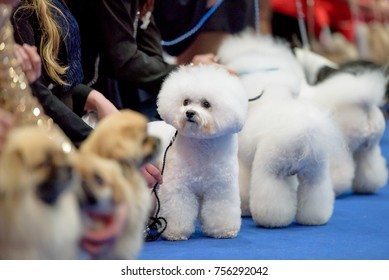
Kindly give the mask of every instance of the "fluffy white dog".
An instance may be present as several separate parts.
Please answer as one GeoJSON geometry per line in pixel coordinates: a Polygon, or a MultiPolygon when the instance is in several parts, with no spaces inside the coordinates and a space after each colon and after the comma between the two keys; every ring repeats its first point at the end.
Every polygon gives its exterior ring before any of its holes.
{"type": "Polygon", "coordinates": [[[257,224],[266,227],[281,227],[289,225],[295,218],[299,224],[318,225],[326,223],[332,215],[334,200],[333,186],[330,174],[330,154],[337,145],[344,148],[341,135],[329,117],[314,106],[297,98],[301,84],[304,80],[304,72],[287,46],[268,37],[262,37],[247,33],[227,38],[220,48],[218,54],[222,62],[238,72],[250,98],[254,99],[249,105],[248,115],[245,126],[239,134],[239,151],[241,204],[243,215],[251,215],[257,224]]]}
{"type": "Polygon", "coordinates": [[[199,217],[203,232],[209,236],[216,238],[235,238],[240,230],[241,218],[238,179],[238,160],[237,156],[238,146],[237,134],[242,128],[246,117],[247,107],[247,96],[239,79],[229,74],[226,70],[212,66],[201,65],[193,67],[181,67],[167,78],[163,85],[158,97],[158,112],[164,121],[149,123],[149,133],[161,138],[163,143],[162,147],[166,147],[177,129],[178,133],[175,140],[167,151],[165,162],[161,154],[158,165],[162,168],[164,163],[163,183],[160,187],[158,193],[161,203],[160,216],[167,220],[167,227],[162,236],[169,240],[187,240],[195,230],[195,220],[199,217]]]}
{"type": "MultiPolygon", "coordinates": [[[[352,172],[352,180],[349,184],[339,185],[335,189],[336,193],[340,194],[351,188],[355,193],[371,193],[386,185],[388,178],[388,172],[385,159],[382,155],[380,145],[379,145],[385,129],[385,119],[380,107],[383,103],[388,80],[385,76],[383,71],[378,67],[373,67],[367,63],[352,62],[337,66],[338,70],[333,69],[330,74],[315,86],[305,85],[301,92],[301,98],[309,100],[323,110],[330,111],[334,119],[342,131],[348,145],[351,161],[342,162],[337,167],[338,172],[352,172]]],[[[296,50],[297,57],[305,69],[309,69],[308,73],[318,73],[319,66],[332,66],[320,57],[305,50],[296,50]],[[315,65],[316,69],[311,67],[315,65]]]]}

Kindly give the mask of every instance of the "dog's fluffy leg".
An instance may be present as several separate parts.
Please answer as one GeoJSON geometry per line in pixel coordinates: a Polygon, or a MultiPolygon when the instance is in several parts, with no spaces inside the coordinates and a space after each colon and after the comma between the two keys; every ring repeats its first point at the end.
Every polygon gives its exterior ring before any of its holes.
{"type": "Polygon", "coordinates": [[[332,216],[335,196],[332,183],[330,178],[329,163],[327,160],[314,160],[309,164],[310,168],[302,172],[298,175],[300,183],[298,189],[298,208],[296,216],[296,219],[298,223],[306,225],[321,225],[327,223],[331,216],[332,216]]]}
{"type": "Polygon", "coordinates": [[[352,182],[354,177],[355,171],[355,165],[354,160],[350,152],[346,149],[337,149],[332,155],[330,159],[330,172],[334,190],[336,195],[341,194],[352,187],[352,182]]]}
{"type": "Polygon", "coordinates": [[[216,238],[232,238],[236,237],[240,229],[241,221],[240,201],[238,191],[239,190],[238,183],[234,184],[223,182],[221,186],[215,186],[214,188],[210,188],[203,200],[200,212],[200,219],[202,226],[202,231],[209,236],[216,238]],[[223,190],[216,192],[212,190],[223,190]]]}
{"type": "Polygon", "coordinates": [[[295,216],[297,207],[297,180],[296,176],[285,176],[281,174],[278,174],[267,165],[269,161],[264,159],[264,156],[257,151],[254,159],[252,176],[250,184],[250,208],[252,217],[256,224],[265,227],[283,227],[289,225],[293,220],[295,216]]]}
{"type": "Polygon", "coordinates": [[[167,227],[162,236],[164,238],[168,240],[187,240],[195,230],[195,221],[197,217],[199,208],[199,203],[194,193],[189,191],[183,186],[174,186],[174,184],[167,185],[161,185],[160,188],[159,196],[161,203],[161,207],[160,216],[166,219],[167,223],[167,227]],[[179,209],[179,211],[175,210],[179,209]]]}
{"type": "Polygon", "coordinates": [[[356,193],[372,193],[376,191],[385,185],[388,179],[388,170],[386,166],[386,161],[381,152],[379,145],[375,145],[371,150],[366,150],[355,154],[354,157],[357,166],[356,167],[355,177],[353,182],[353,186],[352,190],[356,193]]]}
{"type": "Polygon", "coordinates": [[[240,160],[239,163],[239,186],[240,192],[241,208],[242,216],[251,216],[249,205],[249,188],[251,173],[248,167],[240,160]]]}

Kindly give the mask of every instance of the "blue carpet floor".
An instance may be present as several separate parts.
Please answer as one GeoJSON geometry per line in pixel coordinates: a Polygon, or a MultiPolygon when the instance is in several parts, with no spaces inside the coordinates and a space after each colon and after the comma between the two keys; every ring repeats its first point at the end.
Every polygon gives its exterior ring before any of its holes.
{"type": "MultiPolygon", "coordinates": [[[[336,200],[333,216],[327,224],[322,226],[305,226],[294,224],[282,229],[268,229],[256,227],[251,218],[243,218],[241,230],[237,238],[224,240],[210,238],[202,234],[198,226],[190,240],[174,242],[161,240],[146,243],[138,259],[143,260],[252,260],[334,260],[354,259],[365,260],[389,260],[389,185],[372,195],[357,195],[349,193],[343,195],[336,200]]],[[[386,132],[381,142],[383,152],[389,163],[389,122],[387,122],[386,132]]]]}

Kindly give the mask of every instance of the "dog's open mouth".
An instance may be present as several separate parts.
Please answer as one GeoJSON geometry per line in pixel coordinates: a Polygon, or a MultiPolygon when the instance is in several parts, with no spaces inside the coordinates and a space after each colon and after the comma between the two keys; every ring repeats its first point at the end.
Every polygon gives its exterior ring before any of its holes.
{"type": "Polygon", "coordinates": [[[88,221],[88,226],[86,232],[83,237],[81,241],[81,247],[92,256],[96,256],[105,252],[109,250],[113,245],[118,236],[118,226],[115,220],[115,213],[100,213],[93,211],[85,211],[88,221]]]}

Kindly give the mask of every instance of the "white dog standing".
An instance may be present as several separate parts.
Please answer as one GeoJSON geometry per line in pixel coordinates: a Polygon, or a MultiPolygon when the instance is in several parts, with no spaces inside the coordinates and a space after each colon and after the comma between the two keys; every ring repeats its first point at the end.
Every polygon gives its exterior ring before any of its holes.
{"type": "Polygon", "coordinates": [[[252,216],[257,224],[266,227],[281,227],[289,225],[295,218],[299,224],[318,225],[326,223],[333,213],[334,195],[330,172],[329,156],[334,146],[343,142],[341,135],[329,117],[314,106],[302,101],[297,97],[304,77],[302,69],[286,45],[275,42],[272,38],[257,37],[248,33],[227,39],[222,45],[218,53],[222,62],[241,74],[241,79],[246,88],[250,98],[263,94],[260,98],[250,103],[246,123],[239,135],[240,188],[243,214],[252,216]]]}
{"type": "MultiPolygon", "coordinates": [[[[178,133],[171,147],[167,150],[163,178],[163,183],[160,187],[158,193],[161,203],[161,209],[160,216],[167,220],[167,227],[162,236],[169,240],[187,240],[195,230],[195,222],[198,216],[202,226],[202,231],[209,236],[216,238],[235,238],[240,230],[241,218],[238,178],[238,160],[237,156],[238,146],[237,132],[241,130],[246,119],[247,105],[247,95],[239,79],[229,74],[226,70],[212,66],[201,65],[193,67],[181,67],[167,78],[163,85],[158,97],[158,112],[164,121],[149,123],[149,133],[161,138],[165,148],[177,129],[178,133]]],[[[163,159],[161,155],[159,165],[163,165],[163,159]]]]}
{"type": "Polygon", "coordinates": [[[349,62],[335,67],[316,54],[312,53],[307,50],[297,49],[296,53],[299,60],[305,69],[309,70],[307,74],[318,73],[319,66],[328,66],[340,69],[332,69],[333,73],[315,86],[305,85],[301,92],[301,98],[308,100],[323,110],[331,112],[333,118],[341,130],[347,143],[349,155],[352,160],[344,162],[335,161],[337,174],[347,172],[352,172],[352,179],[349,184],[335,186],[336,193],[340,194],[350,189],[356,193],[372,193],[386,185],[388,178],[388,172],[386,161],[381,152],[380,142],[385,130],[385,119],[380,107],[383,103],[388,79],[385,75],[383,70],[378,67],[368,67],[368,63],[349,62]]]}

